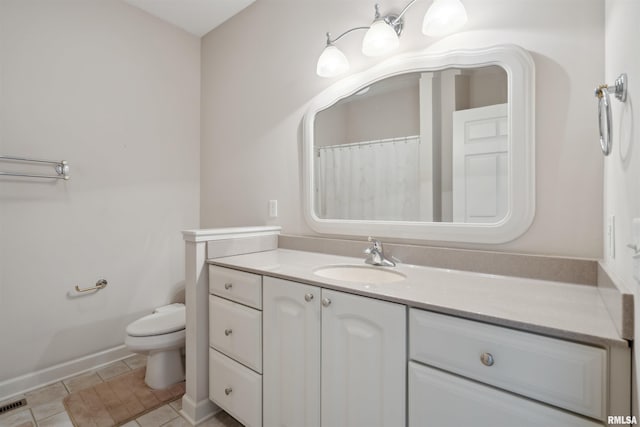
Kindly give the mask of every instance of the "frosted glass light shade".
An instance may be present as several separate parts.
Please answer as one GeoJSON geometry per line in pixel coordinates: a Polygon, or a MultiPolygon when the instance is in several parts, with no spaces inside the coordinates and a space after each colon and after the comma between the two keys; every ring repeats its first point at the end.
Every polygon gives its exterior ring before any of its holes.
{"type": "Polygon", "coordinates": [[[324,50],[318,59],[316,72],[318,76],[325,77],[335,77],[348,71],[350,66],[346,57],[335,45],[328,45],[324,50]]]}
{"type": "Polygon", "coordinates": [[[399,46],[399,42],[398,35],[392,27],[383,20],[376,20],[367,31],[363,39],[362,50],[363,54],[367,56],[381,56],[395,49],[399,46]]]}
{"type": "Polygon", "coordinates": [[[434,0],[434,2],[430,7],[425,15],[423,22],[422,29],[423,34],[436,37],[443,36],[454,32],[462,28],[467,21],[467,15],[464,6],[460,0],[434,0]]]}

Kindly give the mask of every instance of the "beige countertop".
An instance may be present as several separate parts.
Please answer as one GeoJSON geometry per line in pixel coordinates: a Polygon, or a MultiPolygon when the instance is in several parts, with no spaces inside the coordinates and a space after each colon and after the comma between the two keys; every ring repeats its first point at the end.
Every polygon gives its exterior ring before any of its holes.
{"type": "Polygon", "coordinates": [[[579,342],[605,346],[629,346],[628,342],[620,337],[596,287],[592,286],[477,273],[403,264],[390,268],[405,275],[406,279],[399,282],[383,284],[369,284],[348,282],[321,277],[314,274],[316,269],[330,265],[364,265],[364,258],[356,258],[282,249],[211,259],[207,263],[323,287],[400,303],[415,307],[452,315],[579,342]]]}

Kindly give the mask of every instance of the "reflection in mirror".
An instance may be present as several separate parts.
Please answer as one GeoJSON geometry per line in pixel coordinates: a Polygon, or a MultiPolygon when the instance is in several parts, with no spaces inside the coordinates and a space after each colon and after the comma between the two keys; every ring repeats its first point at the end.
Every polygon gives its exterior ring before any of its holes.
{"type": "Polygon", "coordinates": [[[504,218],[509,209],[508,184],[511,173],[508,169],[509,147],[508,122],[508,78],[505,70],[497,65],[471,68],[451,68],[437,71],[405,73],[382,79],[316,113],[313,131],[314,151],[314,207],[317,217],[323,219],[437,222],[474,223],[495,223],[504,218]]]}
{"type": "Polygon", "coordinates": [[[435,241],[474,242],[486,244],[504,243],[521,236],[533,222],[535,210],[535,65],[530,53],[514,44],[475,49],[434,52],[412,52],[392,57],[368,69],[340,80],[315,96],[311,101],[302,122],[302,197],[305,220],[314,231],[322,234],[368,236],[435,241]]]}

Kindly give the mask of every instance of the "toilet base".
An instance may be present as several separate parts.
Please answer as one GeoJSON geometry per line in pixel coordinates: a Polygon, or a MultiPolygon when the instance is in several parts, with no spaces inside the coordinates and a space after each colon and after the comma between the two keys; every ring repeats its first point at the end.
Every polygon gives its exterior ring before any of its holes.
{"type": "Polygon", "coordinates": [[[149,352],[147,363],[145,378],[145,382],[151,389],[165,389],[174,384],[183,381],[185,378],[183,363],[180,348],[171,350],[153,351],[149,352]]]}

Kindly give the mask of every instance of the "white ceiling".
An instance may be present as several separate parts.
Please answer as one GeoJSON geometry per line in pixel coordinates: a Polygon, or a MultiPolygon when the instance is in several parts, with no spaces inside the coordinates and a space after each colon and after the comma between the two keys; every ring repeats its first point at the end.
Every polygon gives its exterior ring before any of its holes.
{"type": "Polygon", "coordinates": [[[124,0],[124,1],[157,17],[181,28],[192,34],[201,37],[248,6],[256,0],[124,0]]]}

